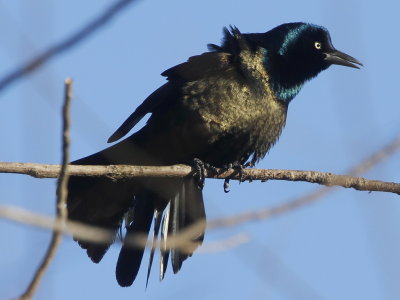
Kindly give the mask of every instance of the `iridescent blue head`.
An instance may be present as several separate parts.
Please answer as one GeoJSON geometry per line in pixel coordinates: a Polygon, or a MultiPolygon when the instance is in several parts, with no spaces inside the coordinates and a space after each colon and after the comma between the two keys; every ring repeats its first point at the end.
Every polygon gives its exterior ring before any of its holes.
{"type": "Polygon", "coordinates": [[[286,102],[292,100],[300,90],[303,84],[308,80],[314,77],[320,72],[326,69],[333,64],[341,65],[356,68],[360,68],[356,65],[363,65],[358,60],[344,53],[337,50],[333,47],[329,33],[326,29],[320,26],[304,23],[287,23],[279,26],[259,36],[263,40],[259,46],[264,47],[264,64],[270,76],[273,89],[279,99],[286,102]]]}
{"type": "Polygon", "coordinates": [[[270,77],[270,84],[277,97],[282,101],[288,102],[296,96],[305,82],[314,77],[320,72],[326,69],[333,64],[346,66],[355,68],[359,68],[358,65],[363,65],[358,60],[346,54],[335,49],[332,44],[329,32],[323,27],[311,24],[298,22],[283,24],[265,33],[242,34],[235,28],[231,29],[232,33],[229,37],[226,30],[224,43],[220,50],[232,50],[233,40],[239,33],[250,46],[255,50],[261,48],[264,54],[264,58],[263,63],[270,77]]]}

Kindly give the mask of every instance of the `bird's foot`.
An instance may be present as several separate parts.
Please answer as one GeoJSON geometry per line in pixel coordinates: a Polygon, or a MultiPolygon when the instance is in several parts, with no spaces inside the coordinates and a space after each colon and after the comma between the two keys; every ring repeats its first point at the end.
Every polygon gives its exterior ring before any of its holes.
{"type": "MultiPolygon", "coordinates": [[[[222,168],[221,169],[220,173],[222,173],[230,169],[234,169],[239,175],[239,182],[243,182],[244,180],[244,169],[248,167],[252,167],[255,165],[251,162],[248,162],[244,164],[242,164],[238,162],[234,162],[227,165],[222,168]]],[[[224,181],[224,186],[223,184],[224,190],[224,192],[227,193],[229,192],[229,186],[230,178],[226,178],[224,181]]]]}
{"type": "Polygon", "coordinates": [[[206,163],[201,160],[197,158],[194,158],[193,161],[192,166],[195,172],[194,176],[195,176],[198,185],[200,189],[204,189],[203,188],[205,184],[206,172],[207,170],[208,174],[214,175],[218,175],[224,172],[226,170],[221,170],[214,166],[208,163],[206,163]]]}
{"type": "MultiPolygon", "coordinates": [[[[244,164],[244,168],[251,168],[255,167],[255,163],[252,161],[250,161],[244,164]]],[[[253,176],[251,175],[247,178],[249,182],[252,182],[253,180],[253,176]]]]}
{"type": "Polygon", "coordinates": [[[192,166],[195,172],[195,176],[199,188],[202,189],[204,188],[206,175],[206,170],[210,171],[214,174],[219,174],[219,172],[217,168],[207,163],[205,163],[201,160],[197,158],[195,158],[194,157],[192,166]]]}
{"type": "MultiPolygon", "coordinates": [[[[200,189],[204,189],[206,174],[206,170],[218,175],[223,173],[231,169],[235,170],[239,176],[239,182],[244,182],[244,169],[248,167],[253,167],[254,165],[251,161],[244,164],[238,162],[234,162],[223,166],[219,169],[207,163],[205,163],[201,160],[195,157],[193,160],[192,166],[194,170],[194,174],[197,181],[197,184],[200,189]]],[[[223,187],[225,193],[229,193],[229,186],[230,178],[225,178],[223,187]]]]}
{"type": "Polygon", "coordinates": [[[193,161],[192,166],[195,172],[194,176],[197,181],[197,184],[200,189],[204,189],[203,188],[205,184],[205,165],[203,161],[197,158],[194,158],[193,161]]]}

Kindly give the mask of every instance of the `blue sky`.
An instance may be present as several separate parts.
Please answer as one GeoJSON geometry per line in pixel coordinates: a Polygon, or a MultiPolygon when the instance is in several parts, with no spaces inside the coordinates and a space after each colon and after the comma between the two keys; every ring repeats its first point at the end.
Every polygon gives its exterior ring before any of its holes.
{"type": "MultiPolygon", "coordinates": [[[[362,61],[366,67],[360,70],[334,66],[307,84],[290,105],[287,124],[280,140],[258,167],[263,168],[313,170],[341,173],[395,138],[400,132],[398,85],[399,60],[398,17],[399,5],[397,1],[354,1],[350,0],[322,1],[186,1],[180,0],[160,1],[142,0],[133,5],[102,30],[25,79],[13,85],[0,94],[0,161],[60,163],[60,111],[65,76],[75,80],[72,113],[72,160],[105,148],[107,138],[148,94],[166,81],[159,74],[166,69],[206,50],[207,43],[219,43],[223,26],[235,25],[243,32],[264,32],[282,23],[302,20],[329,28],[334,46],[362,61]]],[[[147,291],[145,287],[146,266],[142,269],[134,285],[129,288],[120,288],[113,277],[119,246],[112,247],[99,265],[93,264],[80,247],[69,238],[65,238],[34,299],[168,299],[172,298],[215,299],[399,299],[400,295],[400,229],[398,196],[381,193],[358,192],[353,190],[338,189],[316,203],[270,219],[206,233],[205,243],[244,233],[250,236],[250,242],[228,251],[204,254],[197,253],[185,263],[180,273],[174,276],[170,270],[161,284],[154,268],[147,291]]],[[[111,1],[44,1],[0,1],[0,74],[4,74],[28,59],[79,28],[109,5],[111,1]]],[[[0,261],[0,299],[9,299],[20,294],[29,282],[49,243],[51,233],[0,219],[1,252],[0,261]]],[[[232,184],[230,194],[223,193],[222,181],[208,180],[204,192],[207,216],[212,219],[265,208],[289,201],[312,191],[318,186],[306,183],[277,182],[232,184]]],[[[54,215],[55,180],[30,178],[25,176],[0,174],[0,204],[16,205],[43,214],[54,215]]],[[[369,178],[400,182],[400,153],[364,175],[369,178]]]]}

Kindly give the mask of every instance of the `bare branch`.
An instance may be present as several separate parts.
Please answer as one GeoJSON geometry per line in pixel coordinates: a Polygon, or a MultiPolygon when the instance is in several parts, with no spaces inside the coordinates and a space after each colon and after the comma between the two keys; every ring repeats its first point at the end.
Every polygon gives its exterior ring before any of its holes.
{"type": "Polygon", "coordinates": [[[119,12],[135,1],[133,0],[121,0],[114,3],[98,16],[92,20],[85,26],[61,42],[54,45],[25,64],[19,67],[5,76],[0,81],[0,91],[4,90],[6,87],[34,71],[48,61],[58,55],[76,45],[108,23],[119,12]]]}
{"type": "Polygon", "coordinates": [[[197,253],[213,253],[227,251],[231,249],[235,248],[243,244],[248,243],[251,239],[251,237],[247,234],[242,232],[223,240],[218,240],[211,243],[205,244],[198,250],[197,249],[197,253]]]}
{"type": "Polygon", "coordinates": [[[70,236],[74,235],[78,239],[96,243],[100,243],[111,239],[115,232],[112,231],[72,221],[62,222],[58,219],[40,214],[21,208],[8,205],[0,205],[0,218],[7,219],[19,223],[44,229],[60,232],[70,236]]]}
{"type": "Polygon", "coordinates": [[[349,169],[346,173],[347,174],[356,176],[364,173],[368,171],[375,166],[387,159],[396,152],[400,150],[400,136],[395,137],[391,142],[375,152],[355,166],[349,169]]]}
{"type": "MultiPolygon", "coordinates": [[[[312,204],[336,189],[333,187],[326,186],[317,189],[314,191],[308,194],[285,203],[271,208],[270,207],[260,210],[240,214],[222,219],[212,221],[208,223],[208,229],[234,226],[253,221],[264,220],[277,215],[286,213],[308,204],[312,204]]],[[[400,136],[398,136],[389,143],[356,165],[348,169],[347,173],[355,176],[366,172],[375,166],[383,162],[400,149],[400,136]]]]}
{"type": "MultiPolygon", "coordinates": [[[[218,174],[208,171],[205,177],[221,179],[227,178],[239,180],[259,180],[263,181],[272,180],[301,181],[320,184],[327,186],[340,186],[346,188],[352,188],[362,191],[376,191],[400,194],[400,184],[396,183],[373,180],[346,175],[339,175],[326,172],[309,171],[289,170],[255,169],[244,169],[242,177],[235,170],[231,169],[218,174]]],[[[117,179],[138,177],[159,178],[175,178],[193,176],[193,171],[191,167],[183,165],[163,166],[141,166],[119,165],[102,166],[82,165],[69,165],[69,175],[80,176],[95,176],[93,177],[105,176],[117,179]]],[[[18,163],[0,162],[0,173],[13,173],[24,174],[39,178],[57,178],[60,170],[60,165],[51,165],[27,163],[18,163]]]]}
{"type": "MultiPolygon", "coordinates": [[[[69,220],[65,222],[58,218],[54,218],[36,213],[30,211],[22,208],[5,205],[0,205],[0,218],[7,219],[19,223],[41,228],[58,232],[69,236],[73,236],[77,239],[97,243],[101,243],[105,241],[109,241],[114,235],[114,231],[69,220]]],[[[177,235],[169,237],[167,241],[163,241],[163,249],[178,249],[184,253],[192,253],[193,249],[199,245],[191,241],[199,235],[199,230],[203,230],[205,226],[205,221],[201,221],[186,229],[177,235]]],[[[203,245],[201,251],[206,253],[226,250],[247,242],[250,238],[245,234],[239,234],[225,240],[203,245]]],[[[159,248],[161,242],[158,241],[153,244],[153,240],[148,240],[147,234],[137,234],[125,240],[123,244],[132,247],[159,248]]],[[[123,243],[118,238],[114,243],[123,243]]]]}
{"type": "MultiPolygon", "coordinates": [[[[69,162],[70,129],[70,118],[69,114],[70,108],[70,104],[72,97],[72,79],[65,79],[65,92],[64,103],[62,111],[63,119],[62,144],[62,163],[57,188],[57,218],[62,226],[64,226],[67,219],[67,214],[66,201],[68,193],[67,185],[69,176],[68,172],[69,162]]],[[[54,230],[50,244],[41,264],[37,270],[30,284],[25,292],[19,299],[31,299],[37,288],[45,272],[52,260],[58,248],[62,238],[62,231],[54,230]]]]}
{"type": "Polygon", "coordinates": [[[329,192],[331,188],[327,187],[317,190],[316,192],[307,195],[288,202],[283,204],[280,204],[274,207],[265,208],[265,209],[238,214],[234,216],[213,220],[209,221],[207,224],[207,230],[218,229],[236,226],[249,222],[265,220],[294,210],[307,204],[309,204],[324,196],[329,192]]]}

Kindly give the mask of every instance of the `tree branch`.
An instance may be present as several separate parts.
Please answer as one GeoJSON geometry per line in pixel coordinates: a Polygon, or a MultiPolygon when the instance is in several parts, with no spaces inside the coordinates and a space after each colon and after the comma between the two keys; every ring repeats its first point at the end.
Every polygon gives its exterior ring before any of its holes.
{"type": "MultiPolygon", "coordinates": [[[[70,127],[70,119],[69,114],[70,108],[70,104],[72,97],[72,79],[65,79],[65,92],[64,103],[62,111],[63,119],[62,144],[62,162],[57,188],[57,218],[61,225],[61,226],[65,226],[65,222],[67,221],[67,214],[66,201],[68,193],[67,185],[69,176],[68,172],[69,164],[70,127]]],[[[32,298],[39,285],[40,282],[46,270],[54,257],[62,238],[62,232],[54,229],[51,241],[41,264],[37,270],[31,282],[24,293],[19,299],[24,300],[32,298]]]]}
{"type": "MultiPolygon", "coordinates": [[[[15,222],[58,232],[69,236],[73,236],[78,239],[96,243],[101,243],[109,240],[114,237],[115,231],[102,228],[74,221],[68,220],[64,222],[59,218],[54,218],[36,213],[30,211],[22,208],[5,205],[0,205],[0,218],[7,219],[15,222]]],[[[163,241],[162,244],[163,249],[179,249],[180,252],[191,254],[198,244],[192,240],[200,234],[206,225],[205,219],[187,228],[178,234],[169,237],[167,241],[163,241]]],[[[249,236],[245,234],[240,234],[224,240],[220,240],[213,243],[203,244],[201,252],[209,252],[224,251],[224,250],[249,241],[249,236]]],[[[152,239],[148,239],[147,234],[137,233],[124,240],[124,244],[134,248],[141,247],[149,249],[153,248],[160,248],[162,242],[158,240],[154,244],[152,239]]],[[[115,243],[122,243],[121,239],[116,239],[115,243]]],[[[227,227],[223,223],[221,227],[227,227]]],[[[218,229],[215,226],[210,229],[218,229]]]]}
{"type": "MultiPolygon", "coordinates": [[[[395,193],[400,195],[400,184],[398,183],[380,181],[346,175],[339,175],[327,172],[288,170],[256,169],[244,169],[242,178],[236,170],[230,169],[219,174],[211,171],[206,171],[206,177],[221,179],[227,178],[246,181],[261,180],[261,181],[274,180],[299,181],[321,184],[327,186],[340,186],[346,188],[351,188],[362,191],[374,191],[395,193]]],[[[105,176],[116,180],[118,179],[139,177],[144,178],[177,178],[193,176],[194,172],[191,167],[183,165],[163,166],[141,166],[119,165],[102,166],[82,165],[70,165],[68,173],[72,176],[89,176],[96,177],[105,176]]],[[[13,173],[29,175],[38,178],[57,178],[61,167],[57,165],[26,163],[20,163],[0,162],[0,173],[13,173]]]]}
{"type": "MultiPolygon", "coordinates": [[[[298,208],[312,203],[320,199],[336,189],[328,186],[324,186],[319,188],[312,192],[279,205],[262,209],[256,211],[240,213],[240,214],[208,222],[207,228],[209,229],[237,226],[244,223],[268,219],[268,218],[289,212],[298,208]]],[[[398,136],[389,143],[376,151],[353,167],[349,168],[346,172],[346,174],[350,174],[356,176],[368,171],[372,168],[390,157],[400,149],[400,136],[398,136]]]]}
{"type": "Polygon", "coordinates": [[[98,16],[76,32],[62,41],[54,45],[28,62],[6,75],[0,79],[0,91],[4,90],[8,86],[18,80],[34,71],[51,59],[79,43],[105,25],[119,12],[135,1],[133,0],[120,0],[114,3],[98,16]]]}

